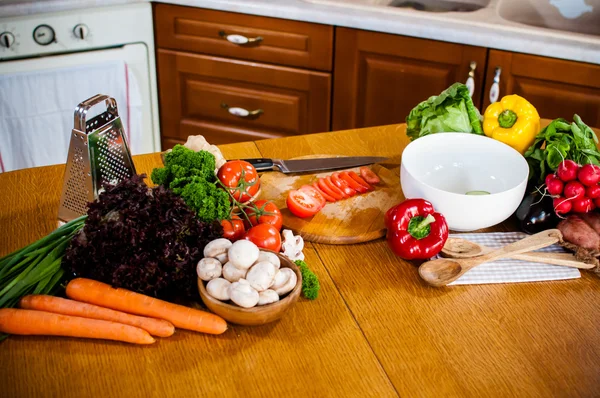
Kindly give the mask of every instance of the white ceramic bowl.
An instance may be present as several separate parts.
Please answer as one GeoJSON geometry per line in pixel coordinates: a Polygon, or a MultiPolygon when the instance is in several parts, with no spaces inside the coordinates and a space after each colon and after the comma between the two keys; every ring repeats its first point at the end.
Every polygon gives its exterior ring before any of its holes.
{"type": "Polygon", "coordinates": [[[445,216],[450,229],[457,231],[471,231],[492,226],[506,220],[516,209],[524,196],[529,172],[528,164],[522,155],[511,147],[496,140],[483,136],[465,133],[438,133],[422,137],[410,143],[403,151],[401,165],[401,185],[405,198],[422,198],[431,202],[436,210],[445,216]],[[485,195],[466,195],[471,191],[485,191],[490,193],[485,195]]]}

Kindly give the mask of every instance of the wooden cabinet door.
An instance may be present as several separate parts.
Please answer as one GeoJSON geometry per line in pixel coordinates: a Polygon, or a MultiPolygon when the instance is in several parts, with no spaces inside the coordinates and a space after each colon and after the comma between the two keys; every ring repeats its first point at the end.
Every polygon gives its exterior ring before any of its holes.
{"type": "Polygon", "coordinates": [[[480,105],[487,50],[483,48],[345,28],[337,28],[334,67],[334,83],[333,130],[373,126],[404,122],[410,110],[420,102],[439,93],[455,82],[465,82],[468,78],[470,61],[476,61],[474,103],[478,108],[480,105]]]}
{"type": "Polygon", "coordinates": [[[203,135],[211,144],[220,144],[328,131],[329,125],[331,74],[224,58],[158,49],[158,74],[162,140],[163,150],[185,141],[189,135],[203,135]],[[251,114],[245,115],[245,110],[251,114]]]}
{"type": "Polygon", "coordinates": [[[484,110],[490,103],[489,95],[496,69],[501,68],[499,79],[499,97],[510,94],[516,94],[524,97],[534,105],[542,118],[554,119],[561,117],[571,121],[574,113],[578,114],[586,124],[596,127],[600,127],[600,66],[596,65],[523,54],[494,50],[490,50],[484,97],[484,110]]]}

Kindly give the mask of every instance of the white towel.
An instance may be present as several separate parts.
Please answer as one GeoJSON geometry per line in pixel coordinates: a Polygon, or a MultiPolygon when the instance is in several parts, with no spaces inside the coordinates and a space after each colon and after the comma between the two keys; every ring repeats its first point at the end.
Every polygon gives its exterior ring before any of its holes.
{"type": "MultiPolygon", "coordinates": [[[[74,125],[74,111],[77,104],[97,94],[106,94],[116,99],[119,112],[132,153],[137,153],[141,139],[142,102],[139,87],[134,75],[123,61],[109,61],[98,63],[64,68],[25,72],[0,75],[0,171],[10,171],[24,168],[66,163],[71,131],[74,125]]],[[[103,103],[93,108],[88,118],[106,110],[103,103]]],[[[44,62],[43,58],[38,62],[44,62]]]]}

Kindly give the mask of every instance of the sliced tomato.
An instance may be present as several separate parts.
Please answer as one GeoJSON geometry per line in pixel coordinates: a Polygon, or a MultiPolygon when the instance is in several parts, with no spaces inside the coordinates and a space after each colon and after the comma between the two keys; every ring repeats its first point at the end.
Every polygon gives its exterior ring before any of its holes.
{"type": "Polygon", "coordinates": [[[329,176],[325,178],[325,181],[329,188],[333,190],[344,198],[344,199],[350,197],[350,195],[348,195],[335,184],[334,183],[332,180],[331,176],[329,176]]]}
{"type": "Polygon", "coordinates": [[[356,181],[350,176],[348,172],[342,172],[340,173],[339,174],[339,178],[346,183],[349,187],[353,189],[359,193],[364,193],[368,191],[368,189],[356,181]]]}
{"type": "Polygon", "coordinates": [[[330,188],[326,181],[327,180],[322,178],[318,180],[318,185],[322,192],[323,192],[335,199],[335,201],[343,199],[343,197],[342,193],[338,193],[334,190],[330,188]]]}
{"type": "Polygon", "coordinates": [[[317,213],[320,209],[320,203],[305,191],[301,190],[293,190],[288,193],[288,196],[286,202],[288,208],[295,216],[303,218],[312,216],[317,213]]]}
{"type": "Polygon", "coordinates": [[[347,196],[351,197],[355,195],[356,195],[357,191],[353,189],[343,180],[339,177],[339,173],[336,172],[331,175],[332,182],[342,190],[347,196]]]}
{"type": "Polygon", "coordinates": [[[320,188],[317,181],[316,181],[314,182],[313,182],[312,186],[319,191],[320,194],[324,197],[327,202],[335,202],[336,200],[335,198],[329,195],[320,188]]]}
{"type": "Polygon", "coordinates": [[[367,183],[372,184],[378,184],[380,181],[380,179],[372,170],[365,166],[364,166],[360,168],[360,174],[361,176],[367,183]]]}
{"type": "Polygon", "coordinates": [[[373,190],[373,187],[369,184],[361,177],[355,172],[354,171],[350,171],[349,170],[348,175],[361,185],[369,190],[373,190]]]}
{"type": "Polygon", "coordinates": [[[325,197],[321,194],[319,190],[314,188],[312,185],[304,185],[299,189],[306,192],[312,197],[319,202],[320,207],[319,210],[325,206],[326,205],[326,201],[325,197]]]}

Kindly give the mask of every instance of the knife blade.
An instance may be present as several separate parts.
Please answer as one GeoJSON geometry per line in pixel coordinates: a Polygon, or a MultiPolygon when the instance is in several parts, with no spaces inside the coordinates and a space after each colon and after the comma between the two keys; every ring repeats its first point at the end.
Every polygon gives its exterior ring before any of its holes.
{"type": "Polygon", "coordinates": [[[342,157],[320,158],[307,159],[289,160],[262,158],[244,159],[255,167],[257,171],[271,171],[277,169],[284,174],[293,173],[315,171],[331,170],[348,168],[381,162],[388,159],[384,157],[362,156],[354,157],[342,157]]]}

